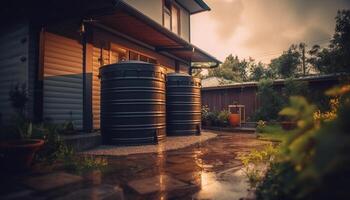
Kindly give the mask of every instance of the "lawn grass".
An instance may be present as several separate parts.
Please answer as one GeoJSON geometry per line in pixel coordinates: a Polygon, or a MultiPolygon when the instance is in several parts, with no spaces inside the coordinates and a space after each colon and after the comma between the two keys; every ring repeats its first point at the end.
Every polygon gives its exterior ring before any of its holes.
{"type": "Polygon", "coordinates": [[[287,140],[290,134],[291,133],[289,133],[281,128],[280,126],[276,125],[271,125],[263,128],[261,133],[258,133],[258,138],[262,140],[267,140],[279,142],[283,142],[287,140]]]}

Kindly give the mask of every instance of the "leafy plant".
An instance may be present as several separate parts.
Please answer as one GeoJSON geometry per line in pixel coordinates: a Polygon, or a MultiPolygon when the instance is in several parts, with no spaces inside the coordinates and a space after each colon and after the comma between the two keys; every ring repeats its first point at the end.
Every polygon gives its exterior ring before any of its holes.
{"type": "Polygon", "coordinates": [[[210,111],[208,105],[205,105],[201,107],[201,121],[203,122],[208,120],[208,118],[210,111]]]}
{"type": "Polygon", "coordinates": [[[254,149],[250,153],[241,155],[239,157],[243,165],[243,170],[247,177],[249,181],[251,187],[253,188],[257,187],[264,177],[264,175],[267,169],[270,165],[276,158],[277,157],[279,152],[278,147],[275,147],[270,144],[262,150],[258,150],[254,149]]]}
{"type": "Polygon", "coordinates": [[[68,152],[68,148],[64,143],[59,134],[61,129],[60,125],[52,124],[42,124],[40,129],[40,133],[44,136],[41,137],[45,140],[44,146],[38,151],[36,155],[36,159],[38,162],[42,162],[50,164],[54,162],[58,159],[66,152],[68,152]]]}
{"type": "Polygon", "coordinates": [[[282,110],[280,113],[297,121],[298,129],[291,131],[292,135],[282,147],[281,155],[282,159],[278,162],[272,163],[268,172],[263,181],[257,188],[257,199],[350,199],[347,186],[350,182],[347,177],[350,172],[349,166],[350,164],[350,137],[349,133],[350,127],[348,119],[350,118],[350,85],[345,85],[328,91],[327,94],[339,99],[339,105],[336,113],[336,117],[329,120],[325,120],[320,123],[314,119],[314,112],[317,110],[315,105],[309,104],[303,97],[295,97],[291,98],[290,106],[282,110]]]}
{"type": "Polygon", "coordinates": [[[230,113],[228,110],[223,110],[219,112],[217,117],[219,125],[222,126],[224,126],[228,124],[228,120],[230,113]]]}
{"type": "Polygon", "coordinates": [[[106,158],[102,157],[97,157],[85,155],[81,156],[78,156],[68,151],[62,158],[64,165],[64,169],[72,173],[81,174],[96,170],[104,171],[107,167],[108,166],[108,162],[106,158]]]}
{"type": "MultiPolygon", "coordinates": [[[[288,101],[288,99],[292,96],[302,96],[307,97],[309,92],[308,89],[308,82],[304,81],[298,81],[293,78],[288,78],[285,80],[285,84],[283,90],[283,94],[286,100],[288,101]]],[[[286,103],[288,103],[287,101],[286,103]]]]}
{"type": "Polygon", "coordinates": [[[264,129],[266,126],[266,122],[262,120],[259,120],[257,124],[256,131],[256,132],[261,133],[262,133],[264,129]]]}
{"type": "Polygon", "coordinates": [[[256,111],[255,115],[255,119],[258,120],[270,121],[278,118],[278,113],[281,108],[283,103],[282,99],[278,93],[273,89],[273,81],[268,79],[262,79],[258,84],[258,91],[257,95],[260,101],[261,107],[256,111]]]}
{"type": "Polygon", "coordinates": [[[9,99],[10,101],[12,106],[20,117],[25,118],[25,112],[26,106],[29,100],[28,95],[27,88],[25,84],[19,85],[20,84],[16,84],[9,92],[9,99]]]}

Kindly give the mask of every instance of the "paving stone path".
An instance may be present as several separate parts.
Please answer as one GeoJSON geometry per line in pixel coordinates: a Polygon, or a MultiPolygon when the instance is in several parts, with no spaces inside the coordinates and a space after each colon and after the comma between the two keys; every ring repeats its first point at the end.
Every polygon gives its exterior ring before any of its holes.
{"type": "Polygon", "coordinates": [[[89,178],[71,174],[60,171],[44,172],[40,171],[27,174],[6,177],[1,179],[0,199],[45,199],[76,200],[81,199],[106,200],[110,199],[119,200],[157,199],[161,200],[172,199],[179,199],[183,200],[190,199],[206,200],[210,199],[221,200],[231,200],[252,197],[248,190],[248,184],[245,176],[241,169],[241,162],[237,159],[238,154],[245,153],[255,148],[263,148],[268,142],[257,140],[254,134],[215,132],[218,136],[212,139],[192,145],[188,147],[170,151],[159,151],[154,153],[136,154],[124,156],[108,156],[109,168],[104,174],[98,173],[94,175],[97,181],[93,181],[89,178]]]}

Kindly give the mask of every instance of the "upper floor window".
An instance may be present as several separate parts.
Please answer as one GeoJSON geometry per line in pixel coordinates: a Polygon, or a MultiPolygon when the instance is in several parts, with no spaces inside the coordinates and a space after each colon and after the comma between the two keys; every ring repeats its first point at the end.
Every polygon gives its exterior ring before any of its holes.
{"type": "Polygon", "coordinates": [[[168,3],[165,1],[163,9],[163,26],[175,33],[178,34],[180,34],[180,9],[175,5],[168,3]]]}
{"type": "Polygon", "coordinates": [[[171,29],[174,33],[179,34],[180,34],[179,30],[181,29],[179,29],[180,21],[179,23],[180,19],[180,12],[179,8],[178,8],[174,6],[172,6],[171,8],[171,12],[172,16],[171,14],[172,29],[171,29]]]}

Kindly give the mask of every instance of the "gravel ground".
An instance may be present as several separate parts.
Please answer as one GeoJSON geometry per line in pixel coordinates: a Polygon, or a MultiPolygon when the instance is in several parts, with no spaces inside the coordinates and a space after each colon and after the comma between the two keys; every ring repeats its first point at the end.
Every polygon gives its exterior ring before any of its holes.
{"type": "Polygon", "coordinates": [[[185,136],[171,137],[167,137],[165,142],[155,145],[131,146],[122,147],[103,145],[91,150],[85,151],[81,153],[85,154],[96,155],[119,156],[123,156],[133,154],[154,153],[156,152],[173,150],[182,148],[211,139],[218,136],[212,132],[202,131],[200,136],[185,136]]]}

